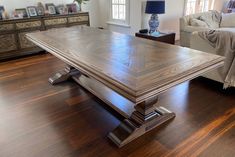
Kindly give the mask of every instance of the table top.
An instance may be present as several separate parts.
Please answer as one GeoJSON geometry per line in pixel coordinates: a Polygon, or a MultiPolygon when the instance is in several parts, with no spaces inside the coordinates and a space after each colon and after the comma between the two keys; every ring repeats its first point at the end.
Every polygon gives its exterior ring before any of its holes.
{"type": "Polygon", "coordinates": [[[84,26],[77,26],[75,27],[55,29],[42,32],[31,33],[26,35],[28,39],[57,57],[91,77],[96,79],[132,101],[138,103],[147,99],[185,81],[190,80],[210,70],[223,65],[224,58],[223,57],[181,47],[134,37],[132,36],[116,33],[105,30],[101,30],[84,26]]]}

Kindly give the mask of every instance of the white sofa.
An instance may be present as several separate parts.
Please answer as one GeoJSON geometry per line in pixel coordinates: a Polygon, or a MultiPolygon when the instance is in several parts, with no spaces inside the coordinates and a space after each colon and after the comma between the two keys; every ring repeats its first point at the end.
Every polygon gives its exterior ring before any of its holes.
{"type": "MultiPolygon", "coordinates": [[[[203,15],[210,16],[213,14],[210,12],[207,12],[203,13],[186,16],[180,19],[181,23],[180,27],[181,35],[181,46],[187,47],[198,50],[206,52],[215,54],[216,52],[216,50],[207,42],[198,35],[198,31],[209,30],[213,29],[218,30],[228,31],[232,33],[235,33],[235,13],[227,14],[222,14],[221,16],[222,18],[220,22],[219,23],[218,27],[212,27],[214,28],[209,27],[191,26],[190,24],[191,18],[198,18],[203,15]]],[[[222,83],[224,83],[224,81],[220,74],[219,75],[219,70],[214,70],[202,76],[222,83]]]]}
{"type": "Polygon", "coordinates": [[[215,18],[213,19],[214,14],[218,14],[219,16],[219,13],[215,11],[210,11],[208,12],[207,12],[195,14],[190,15],[180,18],[180,42],[181,46],[186,47],[190,47],[190,43],[191,37],[193,32],[215,29],[216,30],[223,30],[228,31],[235,32],[235,13],[226,14],[222,14],[221,17],[223,18],[219,21],[218,22],[215,18]]]}

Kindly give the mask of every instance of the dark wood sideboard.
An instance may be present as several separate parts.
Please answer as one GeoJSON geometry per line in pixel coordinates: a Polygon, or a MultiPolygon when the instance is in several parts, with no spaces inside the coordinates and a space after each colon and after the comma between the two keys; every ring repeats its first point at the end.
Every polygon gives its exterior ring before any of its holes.
{"type": "Polygon", "coordinates": [[[36,53],[42,52],[43,50],[35,45],[31,42],[26,39],[25,34],[31,32],[43,31],[46,30],[54,28],[64,27],[68,27],[78,25],[90,25],[89,14],[88,12],[82,12],[82,13],[63,15],[42,16],[38,17],[21,19],[8,20],[4,20],[0,21],[0,60],[4,60],[18,57],[36,53]]]}

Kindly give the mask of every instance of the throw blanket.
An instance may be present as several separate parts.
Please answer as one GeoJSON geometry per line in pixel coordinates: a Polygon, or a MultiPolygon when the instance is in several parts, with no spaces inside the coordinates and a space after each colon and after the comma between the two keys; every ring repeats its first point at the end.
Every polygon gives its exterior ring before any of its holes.
{"type": "Polygon", "coordinates": [[[222,17],[221,13],[217,12],[219,11],[211,10],[212,14],[212,20],[218,23],[219,25],[221,23],[222,17]]]}
{"type": "Polygon", "coordinates": [[[211,46],[215,48],[217,54],[226,57],[225,61],[225,65],[221,71],[220,72],[220,73],[224,79],[224,88],[229,88],[227,87],[234,86],[235,88],[235,33],[227,32],[226,31],[210,30],[211,31],[206,31],[198,32],[199,36],[208,42],[211,46]]]}

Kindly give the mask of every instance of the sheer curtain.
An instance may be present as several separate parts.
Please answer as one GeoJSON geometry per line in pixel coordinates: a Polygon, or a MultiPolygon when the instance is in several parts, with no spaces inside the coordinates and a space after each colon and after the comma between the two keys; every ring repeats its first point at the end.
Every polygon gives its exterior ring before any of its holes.
{"type": "Polygon", "coordinates": [[[184,14],[187,15],[197,13],[204,12],[210,10],[212,10],[214,7],[215,0],[185,0],[185,9],[184,14]]]}

